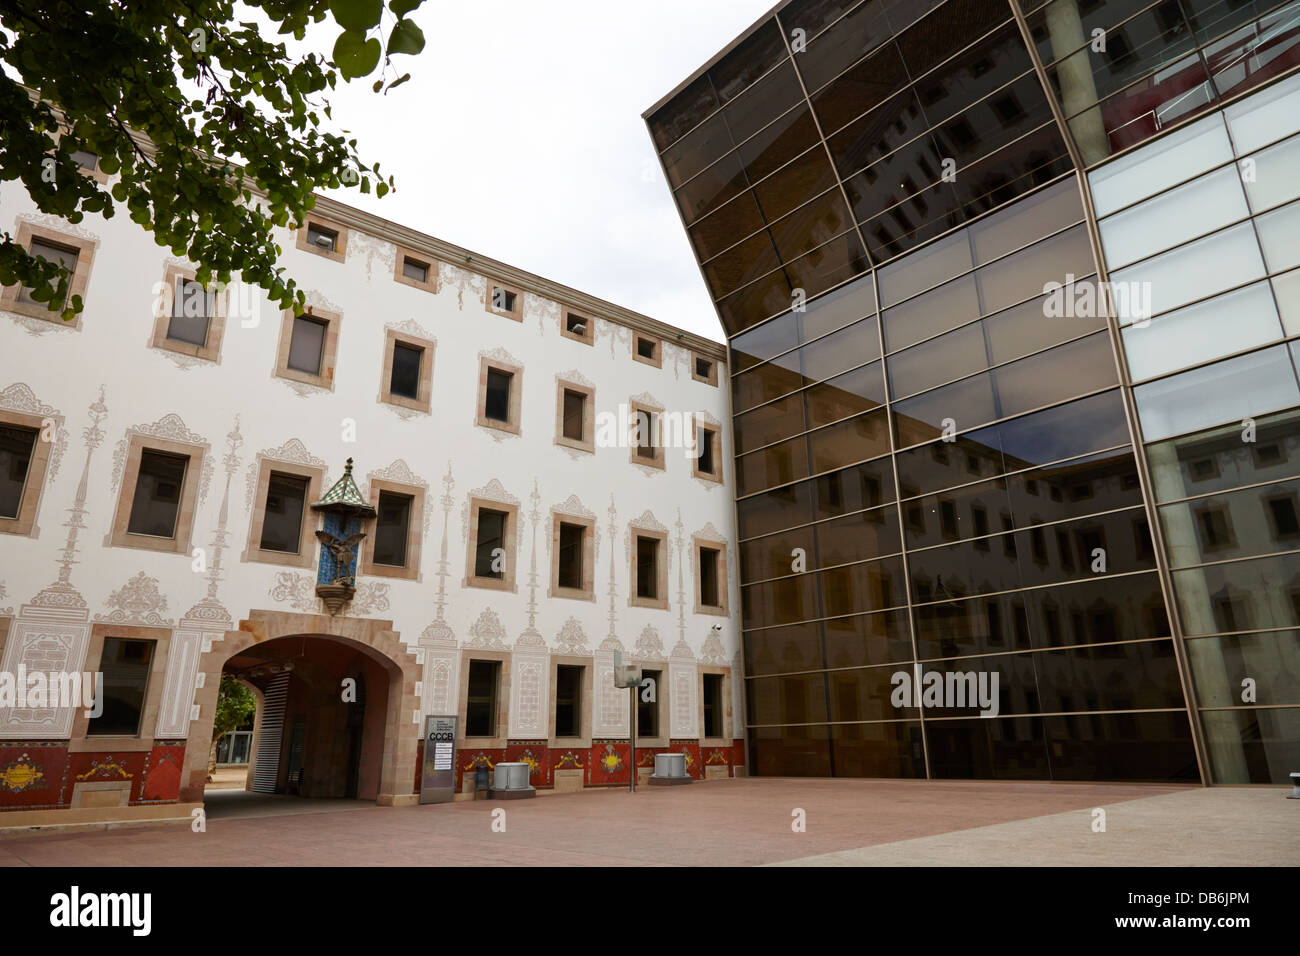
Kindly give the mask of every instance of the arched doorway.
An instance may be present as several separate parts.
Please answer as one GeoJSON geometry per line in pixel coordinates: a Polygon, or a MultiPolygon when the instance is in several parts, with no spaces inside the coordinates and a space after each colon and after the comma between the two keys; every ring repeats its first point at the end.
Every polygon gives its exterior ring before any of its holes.
{"type": "Polygon", "coordinates": [[[192,726],[182,783],[181,800],[201,801],[206,774],[206,760],[222,673],[259,688],[258,744],[249,766],[249,789],[266,793],[289,793],[318,798],[353,797],[386,805],[416,803],[414,774],[421,731],[415,717],[420,706],[415,694],[418,671],[414,658],[387,621],[254,611],[237,631],[229,631],[202,654],[196,702],[200,711],[192,726]]]}

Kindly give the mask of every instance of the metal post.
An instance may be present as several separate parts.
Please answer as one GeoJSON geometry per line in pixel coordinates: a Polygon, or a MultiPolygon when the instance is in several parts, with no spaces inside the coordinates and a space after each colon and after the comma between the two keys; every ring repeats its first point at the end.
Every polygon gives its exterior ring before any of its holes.
{"type": "Polygon", "coordinates": [[[638,685],[633,684],[629,689],[631,695],[630,716],[630,769],[629,792],[634,794],[637,773],[635,753],[637,706],[637,697],[638,685]]]}

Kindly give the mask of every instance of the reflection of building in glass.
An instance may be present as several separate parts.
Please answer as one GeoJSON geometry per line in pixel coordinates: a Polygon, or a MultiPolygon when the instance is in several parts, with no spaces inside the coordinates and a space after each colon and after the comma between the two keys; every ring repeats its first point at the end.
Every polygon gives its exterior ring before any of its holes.
{"type": "Polygon", "coordinates": [[[789,0],[647,113],[648,127],[730,343],[749,740],[755,773],[1281,783],[1300,763],[1300,380],[1300,181],[1300,3],[974,0],[789,0]],[[998,672],[1001,715],[890,705],[891,674],[919,663],[926,669],[998,672]],[[1133,298],[1060,315],[1044,293],[1068,285],[1132,289],[1133,298]]]}

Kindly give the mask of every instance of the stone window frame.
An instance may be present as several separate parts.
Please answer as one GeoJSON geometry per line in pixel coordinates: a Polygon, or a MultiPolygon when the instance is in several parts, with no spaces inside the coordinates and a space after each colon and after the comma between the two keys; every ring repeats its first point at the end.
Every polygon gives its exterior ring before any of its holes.
{"type": "Polygon", "coordinates": [[[635,399],[630,399],[628,405],[629,409],[628,438],[630,446],[629,453],[630,463],[665,471],[666,467],[665,449],[662,444],[652,445],[655,453],[653,458],[647,458],[638,454],[637,431],[639,422],[638,413],[642,411],[651,415],[651,441],[654,442],[654,432],[658,431],[659,437],[662,441],[664,409],[635,399]],[[657,430],[654,423],[657,419],[658,425],[657,430]]]}
{"type": "Polygon", "coordinates": [[[130,433],[123,471],[123,477],[110,534],[105,544],[109,546],[176,554],[189,558],[197,501],[198,487],[204,461],[205,449],[201,445],[164,439],[145,434],[130,433]],[[145,450],[188,457],[174,535],[169,539],[127,532],[139,475],[142,454],[145,450]]]}
{"type": "MultiPolygon", "coordinates": [[[[716,471],[712,473],[702,471],[699,467],[700,458],[698,454],[691,458],[692,476],[699,479],[720,484],[724,484],[722,450],[722,433],[720,427],[710,422],[703,422],[703,428],[712,433],[713,459],[716,471]]],[[[694,448],[699,449],[701,422],[697,416],[692,416],[692,441],[694,448]]]]}
{"type": "MultiPolygon", "coordinates": [[[[644,679],[646,669],[659,673],[655,689],[657,713],[657,735],[652,737],[642,737],[638,728],[637,748],[668,748],[672,739],[671,730],[670,683],[670,671],[669,662],[662,660],[639,660],[634,659],[633,663],[641,667],[644,679]]],[[[641,688],[637,689],[637,703],[639,703],[641,688]]]]}
{"type": "Polygon", "coordinates": [[[551,508],[551,563],[547,595],[551,598],[580,600],[594,603],[596,599],[595,586],[596,571],[595,562],[595,548],[596,518],[571,514],[551,508]],[[559,586],[561,523],[584,527],[582,551],[582,588],[563,587],[559,586]]]}
{"type": "Polygon", "coordinates": [[[590,749],[593,736],[594,682],[595,662],[591,656],[579,656],[550,654],[549,659],[549,671],[548,746],[557,749],[590,749]],[[579,713],[579,737],[557,737],[557,708],[556,693],[559,666],[582,667],[583,672],[580,688],[579,713]]]}
{"type": "Polygon", "coordinates": [[[732,700],[730,667],[702,664],[697,666],[698,727],[700,736],[699,741],[701,746],[730,746],[734,736],[733,717],[731,712],[732,700]],[[720,697],[722,716],[722,737],[705,737],[704,702],[704,675],[716,675],[722,678],[720,697]]]}
{"type": "Polygon", "coordinates": [[[338,222],[318,215],[307,214],[296,234],[296,247],[300,250],[340,263],[346,262],[349,228],[338,222]],[[319,229],[337,233],[337,237],[334,250],[326,250],[308,242],[308,226],[315,226],[319,229]]]}
{"type": "MultiPolygon", "coordinates": [[[[29,251],[33,239],[77,250],[77,262],[70,275],[67,301],[70,302],[73,296],[80,295],[85,306],[86,294],[98,241],[81,237],[74,234],[24,220],[18,220],[16,242],[24,251],[29,251]]],[[[77,330],[81,330],[84,310],[73,321],[64,323],[60,312],[47,309],[44,303],[28,303],[17,301],[22,285],[17,284],[4,287],[0,294],[0,309],[28,317],[48,321],[61,326],[69,326],[77,330]]]]}
{"type": "Polygon", "coordinates": [[[522,323],[524,294],[522,288],[487,277],[485,282],[484,307],[488,313],[508,318],[522,323]],[[515,298],[514,308],[510,310],[499,310],[493,306],[494,292],[498,289],[514,294],[515,298]]]}
{"type": "Polygon", "coordinates": [[[36,521],[44,488],[54,442],[43,440],[44,426],[47,420],[53,421],[56,428],[63,427],[62,417],[36,415],[0,408],[0,425],[36,430],[37,434],[34,443],[17,515],[12,518],[0,517],[0,534],[10,534],[35,538],[38,532],[36,521]]]}
{"type": "Polygon", "coordinates": [[[405,246],[397,245],[396,250],[394,279],[400,284],[432,293],[436,291],[439,268],[437,261],[431,256],[405,246]],[[423,283],[406,275],[403,270],[404,262],[408,258],[427,266],[426,278],[423,283]]]}
{"type": "Polygon", "coordinates": [[[719,383],[719,360],[692,350],[691,354],[691,374],[694,381],[717,387],[719,383]],[[697,363],[702,360],[709,362],[709,373],[704,376],[699,375],[697,368],[697,363]]]}
{"type": "Polygon", "coordinates": [[[595,388],[557,377],[557,395],[556,402],[557,408],[555,444],[579,451],[595,454],[595,388]],[[566,390],[585,395],[583,418],[583,432],[586,437],[583,441],[569,438],[564,434],[564,398],[566,390]]]}
{"type": "Polygon", "coordinates": [[[632,607],[661,610],[668,610],[668,531],[629,524],[630,544],[630,581],[628,606],[632,607]],[[659,596],[653,599],[637,596],[637,537],[653,538],[659,542],[656,564],[657,585],[656,591],[659,596]]]}
{"type": "Polygon", "coordinates": [[[697,534],[691,536],[692,550],[694,606],[693,610],[696,614],[728,617],[729,613],[728,564],[726,543],[720,539],[709,538],[697,534]],[[703,547],[718,551],[718,594],[721,605],[711,606],[702,604],[702,581],[701,576],[702,560],[700,552],[703,547]]]}
{"type": "Polygon", "coordinates": [[[632,356],[635,361],[657,368],[662,368],[664,345],[662,338],[634,330],[631,339],[631,346],[632,356]],[[641,355],[638,347],[640,339],[654,343],[654,353],[653,357],[648,358],[641,355]]]}
{"type": "Polygon", "coordinates": [[[367,575],[397,579],[420,581],[426,488],[385,479],[371,478],[368,489],[370,504],[378,510],[381,492],[404,495],[411,499],[408,520],[405,567],[374,563],[375,534],[373,529],[362,542],[360,572],[367,575]]]}
{"type": "Polygon", "coordinates": [[[250,516],[248,537],[240,562],[260,563],[307,569],[316,567],[319,549],[316,545],[315,531],[321,526],[319,515],[311,510],[310,505],[321,498],[325,484],[325,467],[258,456],[259,468],[252,512],[250,516]],[[265,516],[268,491],[272,472],[308,479],[308,485],[305,494],[299,552],[295,554],[264,550],[260,546],[265,516]]]}
{"type": "Polygon", "coordinates": [[[342,313],[308,306],[301,316],[325,321],[327,325],[322,348],[321,372],[315,375],[290,368],[288,362],[290,352],[295,314],[292,309],[283,310],[280,334],[273,376],[280,378],[323,388],[333,391],[338,349],[338,342],[342,313]]]}
{"type": "Polygon", "coordinates": [[[519,506],[516,504],[472,496],[469,502],[469,515],[468,536],[466,544],[466,573],[461,586],[517,593],[516,565],[517,561],[519,506]],[[505,532],[506,567],[501,580],[475,575],[479,515],[482,509],[504,512],[507,516],[505,532]]]}
{"type": "Polygon", "coordinates": [[[480,357],[478,388],[475,410],[475,425],[515,435],[521,434],[520,420],[523,366],[484,355],[480,357]],[[508,372],[512,375],[509,405],[509,421],[503,422],[485,417],[485,412],[489,369],[508,372]]]}
{"type": "Polygon", "coordinates": [[[479,750],[502,749],[508,747],[512,652],[466,648],[461,650],[458,702],[458,750],[479,750]],[[488,737],[467,735],[468,688],[470,672],[470,661],[493,661],[499,664],[496,698],[495,733],[488,737]]]}
{"type": "Polygon", "coordinates": [[[208,330],[206,342],[201,346],[168,338],[167,334],[172,316],[172,307],[177,281],[181,279],[196,281],[196,269],[170,264],[164,269],[163,288],[172,292],[156,297],[153,334],[149,343],[150,347],[185,355],[219,364],[226,320],[228,313],[229,289],[215,292],[215,313],[208,317],[208,330]]]}
{"type": "Polygon", "coordinates": [[[84,707],[78,706],[74,714],[68,749],[70,753],[101,752],[117,753],[126,752],[134,753],[150,751],[154,745],[159,712],[164,691],[171,639],[174,631],[170,628],[102,623],[92,623],[83,670],[93,673],[101,670],[105,639],[111,637],[129,640],[149,640],[155,643],[138,731],[134,736],[119,735],[87,736],[90,720],[86,715],[84,707]]]}
{"type": "Polygon", "coordinates": [[[561,314],[560,330],[563,337],[594,347],[595,318],[586,313],[571,309],[562,305],[561,314]],[[586,322],[586,330],[585,334],[580,335],[569,330],[569,316],[582,319],[586,322]]]}
{"type": "Polygon", "coordinates": [[[381,371],[379,402],[410,410],[431,414],[433,368],[436,355],[436,344],[434,340],[389,327],[386,331],[383,363],[381,371]],[[423,350],[416,400],[391,393],[391,382],[395,349],[398,343],[423,350]]]}

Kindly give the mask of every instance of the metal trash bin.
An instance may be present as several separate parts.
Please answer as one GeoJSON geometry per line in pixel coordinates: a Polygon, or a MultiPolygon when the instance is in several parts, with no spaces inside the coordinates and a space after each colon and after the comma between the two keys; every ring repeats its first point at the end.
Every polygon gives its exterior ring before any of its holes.
{"type": "Polygon", "coordinates": [[[655,776],[666,778],[679,778],[687,776],[685,757],[685,753],[660,753],[655,755],[655,776]]]}
{"type": "Polygon", "coordinates": [[[654,757],[655,770],[649,779],[649,783],[655,785],[675,785],[691,783],[692,779],[686,771],[686,753],[656,753],[654,757]]]}
{"type": "Polygon", "coordinates": [[[500,762],[495,765],[494,772],[493,790],[497,792],[508,791],[528,791],[532,789],[529,783],[530,765],[523,762],[500,762]]]}

